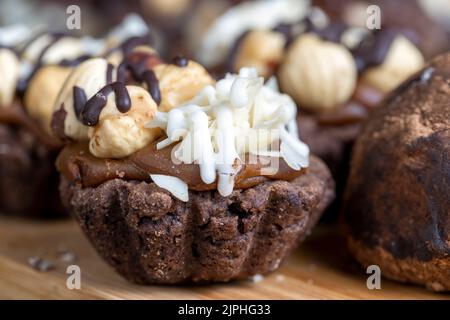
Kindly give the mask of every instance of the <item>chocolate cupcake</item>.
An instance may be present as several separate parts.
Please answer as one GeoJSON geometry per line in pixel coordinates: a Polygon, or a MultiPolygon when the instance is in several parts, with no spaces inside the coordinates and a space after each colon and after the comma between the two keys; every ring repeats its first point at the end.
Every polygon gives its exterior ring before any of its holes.
{"type": "Polygon", "coordinates": [[[126,47],[139,44],[134,37],[124,42],[130,44],[121,46],[117,49],[108,49],[133,34],[137,29],[135,23],[131,28],[128,23],[120,26],[104,39],[95,39],[88,37],[79,37],[64,33],[50,32],[34,32],[22,26],[15,26],[0,31],[0,66],[2,77],[0,88],[0,138],[2,150],[0,154],[0,213],[39,217],[52,217],[62,215],[63,209],[58,196],[58,175],[54,167],[54,163],[63,143],[52,134],[51,121],[53,110],[59,91],[73,68],[90,57],[106,53],[109,59],[117,59],[126,47]]]}
{"type": "Polygon", "coordinates": [[[326,166],[318,158],[309,155],[309,148],[296,137],[295,105],[289,97],[264,84],[253,69],[244,69],[237,75],[229,75],[216,83],[202,66],[181,56],[166,64],[149,48],[139,48],[129,54],[119,65],[108,68],[107,61],[100,59],[87,60],[73,72],[62,91],[59,109],[54,114],[54,127],[59,135],[73,141],[59,155],[57,163],[62,179],[60,191],[65,204],[101,256],[129,281],[145,284],[173,284],[191,282],[222,282],[274,271],[292,250],[310,231],[334,195],[333,181],[326,166]]]}
{"type": "MultiPolygon", "coordinates": [[[[13,215],[48,217],[60,215],[62,211],[57,191],[58,177],[54,167],[54,162],[60,146],[59,142],[51,134],[50,126],[51,108],[60,86],[68,72],[66,68],[47,65],[47,60],[46,52],[52,53],[51,45],[55,40],[52,35],[44,35],[28,40],[21,50],[17,49],[19,44],[4,46],[0,49],[0,67],[2,75],[2,83],[0,87],[0,138],[2,149],[0,153],[0,212],[13,215]]],[[[6,34],[14,34],[23,28],[19,27],[14,30],[9,30],[6,34]]]]}
{"type": "Polygon", "coordinates": [[[385,101],[385,105],[374,112],[356,143],[353,152],[350,173],[343,211],[350,249],[358,260],[364,265],[376,264],[380,266],[382,275],[395,280],[425,285],[431,290],[440,291],[450,291],[450,147],[450,53],[436,58],[422,71],[405,83],[385,101]]]}
{"type": "MultiPolygon", "coordinates": [[[[424,58],[420,50],[397,29],[383,28],[382,30],[370,31],[364,28],[352,27],[342,22],[332,22],[320,9],[312,7],[306,9],[302,18],[293,22],[281,22],[273,28],[259,28],[248,30],[238,39],[229,54],[229,60],[225,64],[234,71],[244,66],[255,67],[267,80],[274,75],[279,83],[281,91],[291,95],[299,107],[298,125],[300,137],[311,147],[311,151],[327,163],[337,183],[337,195],[342,193],[348,172],[349,152],[365,121],[372,111],[387,94],[424,65],[424,58]]],[[[340,205],[336,201],[333,211],[340,205]]]]}

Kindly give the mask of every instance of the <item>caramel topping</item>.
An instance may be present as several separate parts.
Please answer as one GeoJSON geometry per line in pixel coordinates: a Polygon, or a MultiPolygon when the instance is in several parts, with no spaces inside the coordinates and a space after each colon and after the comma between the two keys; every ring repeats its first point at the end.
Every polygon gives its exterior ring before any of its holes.
{"type": "MultiPolygon", "coordinates": [[[[118,178],[128,180],[151,181],[150,174],[159,174],[177,177],[187,183],[189,189],[196,191],[202,191],[215,190],[217,187],[216,183],[206,184],[201,179],[199,166],[195,164],[174,164],[171,159],[172,148],[168,147],[161,150],[156,150],[156,141],[128,157],[118,160],[97,158],[89,152],[88,144],[84,142],[77,143],[65,147],[58,157],[56,164],[58,170],[68,179],[72,182],[80,184],[84,187],[95,187],[106,181],[118,178]]],[[[305,170],[293,170],[281,159],[277,159],[279,163],[279,169],[275,174],[263,176],[261,171],[270,160],[266,157],[258,157],[255,162],[239,165],[240,169],[236,177],[235,189],[246,189],[269,180],[283,180],[290,181],[303,174],[305,170]]]]}

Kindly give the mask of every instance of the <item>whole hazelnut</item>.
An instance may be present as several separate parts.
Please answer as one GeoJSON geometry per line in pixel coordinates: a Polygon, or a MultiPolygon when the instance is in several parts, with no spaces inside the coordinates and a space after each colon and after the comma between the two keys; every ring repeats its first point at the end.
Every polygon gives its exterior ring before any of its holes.
{"type": "Polygon", "coordinates": [[[188,65],[184,67],[180,67],[172,64],[158,64],[153,69],[158,80],[162,99],[158,110],[166,112],[188,100],[192,99],[198,92],[206,86],[214,83],[214,79],[210,75],[202,66],[195,62],[189,61],[188,65]]]}
{"type": "Polygon", "coordinates": [[[244,38],[237,51],[232,71],[237,72],[244,67],[253,67],[257,70],[259,75],[268,78],[272,75],[282,59],[286,42],[285,38],[281,33],[270,31],[257,30],[259,31],[250,31],[244,38]]]}
{"type": "Polygon", "coordinates": [[[157,111],[157,107],[150,95],[144,88],[135,86],[126,86],[131,100],[131,107],[129,111],[125,113],[118,111],[115,101],[115,94],[109,94],[107,104],[100,114],[99,121],[94,127],[90,127],[88,132],[90,152],[95,156],[101,158],[121,158],[129,155],[144,147],[149,143],[153,141],[160,136],[160,130],[155,128],[146,128],[144,124],[153,119],[157,111]]]}
{"type": "Polygon", "coordinates": [[[79,141],[88,140],[88,127],[82,124],[79,120],[75,112],[74,103],[74,96],[73,91],[75,86],[76,86],[84,90],[88,100],[92,97],[102,88],[107,84],[106,76],[108,67],[108,63],[105,59],[99,58],[93,58],[85,61],[78,65],[70,74],[62,87],[54,104],[53,111],[53,116],[62,109],[65,111],[64,124],[63,123],[64,133],[54,132],[59,138],[64,139],[68,138],[79,141]]]}
{"type": "Polygon", "coordinates": [[[59,91],[69,75],[72,69],[67,67],[63,67],[56,65],[48,65],[42,67],[32,78],[25,93],[24,100],[25,107],[30,117],[37,121],[44,130],[51,134],[51,120],[53,112],[53,107],[58,96],[59,91]]]}
{"type": "Polygon", "coordinates": [[[317,36],[312,34],[304,34],[299,37],[291,44],[281,65],[279,71],[279,79],[282,90],[292,96],[299,106],[308,110],[316,112],[323,112],[332,111],[351,97],[355,89],[357,80],[357,67],[351,53],[343,45],[323,40],[317,36]]]}
{"type": "Polygon", "coordinates": [[[402,36],[397,36],[392,43],[384,62],[380,65],[369,69],[362,74],[362,81],[374,87],[384,93],[390,92],[410,76],[421,69],[424,65],[424,59],[420,51],[409,40],[402,36]]]}
{"type": "Polygon", "coordinates": [[[150,12],[159,16],[163,17],[174,18],[181,15],[185,13],[192,4],[192,0],[141,0],[144,11],[150,12]]]}

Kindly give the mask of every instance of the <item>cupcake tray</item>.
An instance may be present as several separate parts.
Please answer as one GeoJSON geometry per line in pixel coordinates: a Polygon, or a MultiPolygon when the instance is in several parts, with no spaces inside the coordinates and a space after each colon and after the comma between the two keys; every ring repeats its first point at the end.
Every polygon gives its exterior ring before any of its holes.
{"type": "Polygon", "coordinates": [[[367,275],[352,259],[346,251],[344,239],[340,237],[335,227],[329,226],[319,226],[308,240],[294,252],[287,262],[275,273],[263,277],[259,276],[243,281],[205,286],[142,286],[130,284],[119,276],[104,262],[96,254],[73,221],[34,222],[5,218],[0,218],[0,298],[5,299],[186,299],[450,299],[450,295],[436,294],[419,287],[401,284],[382,279],[381,290],[369,290],[366,285],[367,275]],[[67,289],[66,282],[69,276],[66,272],[68,265],[79,265],[81,272],[81,289],[67,289]]]}

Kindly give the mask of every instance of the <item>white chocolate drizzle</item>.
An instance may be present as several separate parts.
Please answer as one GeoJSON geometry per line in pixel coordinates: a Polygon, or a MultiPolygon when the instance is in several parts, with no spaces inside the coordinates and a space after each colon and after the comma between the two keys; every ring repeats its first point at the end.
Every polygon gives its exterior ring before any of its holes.
{"type": "Polygon", "coordinates": [[[258,76],[255,69],[244,68],[237,74],[229,74],[223,79],[217,82],[215,86],[206,86],[196,97],[184,104],[167,112],[157,112],[156,117],[146,125],[150,128],[162,128],[168,137],[158,143],[157,148],[162,149],[177,142],[173,149],[172,161],[176,163],[196,164],[200,166],[201,180],[207,184],[211,184],[217,180],[217,189],[222,196],[227,196],[232,193],[236,174],[239,172],[239,165],[242,161],[241,157],[247,154],[278,157],[283,158],[288,165],[296,171],[309,166],[309,147],[298,139],[296,120],[296,105],[290,97],[275,90],[277,86],[273,79],[265,85],[263,78],[258,76]],[[277,150],[268,150],[273,144],[275,140],[281,143],[277,150]]]}

